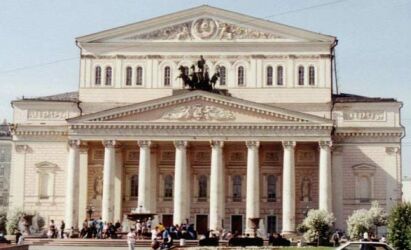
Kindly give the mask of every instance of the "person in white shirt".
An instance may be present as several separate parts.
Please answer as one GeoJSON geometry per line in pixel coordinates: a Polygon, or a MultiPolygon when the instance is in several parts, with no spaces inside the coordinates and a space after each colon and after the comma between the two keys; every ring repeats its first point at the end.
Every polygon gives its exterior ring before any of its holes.
{"type": "Polygon", "coordinates": [[[136,240],[136,236],[134,228],[133,227],[127,235],[127,241],[129,248],[129,250],[134,250],[136,240]]]}

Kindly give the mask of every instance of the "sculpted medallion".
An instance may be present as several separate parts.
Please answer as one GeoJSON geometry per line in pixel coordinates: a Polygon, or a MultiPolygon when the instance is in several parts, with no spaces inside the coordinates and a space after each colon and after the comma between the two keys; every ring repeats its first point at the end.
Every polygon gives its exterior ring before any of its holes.
{"type": "Polygon", "coordinates": [[[192,27],[192,33],[194,37],[201,39],[210,39],[214,37],[217,33],[218,29],[218,25],[217,22],[210,18],[203,18],[197,20],[193,22],[192,27]]]}

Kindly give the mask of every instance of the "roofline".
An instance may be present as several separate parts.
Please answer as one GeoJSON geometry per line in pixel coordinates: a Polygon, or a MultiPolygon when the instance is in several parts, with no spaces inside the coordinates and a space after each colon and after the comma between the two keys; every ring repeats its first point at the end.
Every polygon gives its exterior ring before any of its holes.
{"type": "Polygon", "coordinates": [[[113,35],[122,34],[126,28],[143,24],[153,22],[158,19],[175,18],[184,13],[188,13],[195,10],[201,10],[203,9],[211,13],[214,11],[229,13],[235,16],[249,18],[252,23],[257,21],[267,25],[275,24],[284,28],[289,28],[313,35],[321,36],[325,41],[332,43],[336,40],[335,36],[328,35],[292,26],[279,23],[261,18],[252,16],[245,14],[212,6],[206,5],[202,5],[194,7],[159,16],[143,20],[137,22],[116,27],[104,30],[90,34],[81,36],[75,38],[76,43],[90,42],[91,41],[100,39],[104,37],[106,33],[109,33],[115,31],[113,35]]]}

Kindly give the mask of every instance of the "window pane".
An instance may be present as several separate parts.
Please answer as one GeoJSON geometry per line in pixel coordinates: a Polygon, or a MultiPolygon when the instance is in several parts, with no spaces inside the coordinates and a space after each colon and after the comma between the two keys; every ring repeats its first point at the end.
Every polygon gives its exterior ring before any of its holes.
{"type": "Polygon", "coordinates": [[[111,67],[107,67],[106,70],[106,78],[105,85],[111,85],[112,81],[112,69],[111,67]]]}
{"type": "Polygon", "coordinates": [[[126,70],[126,85],[129,86],[132,84],[132,69],[131,67],[127,67],[126,70]]]}
{"type": "Polygon", "coordinates": [[[239,86],[243,86],[244,84],[244,68],[245,67],[242,66],[238,67],[238,84],[239,86]]]}
{"type": "Polygon", "coordinates": [[[49,194],[48,189],[49,179],[49,175],[44,173],[40,175],[40,198],[48,198],[49,194]]]}
{"type": "Polygon", "coordinates": [[[267,195],[268,201],[275,201],[276,197],[276,180],[275,176],[271,175],[270,174],[267,178],[267,195]]]}
{"type": "Polygon", "coordinates": [[[239,175],[233,177],[233,201],[241,201],[241,189],[242,183],[241,176],[237,176],[239,175]]]}
{"type": "Polygon", "coordinates": [[[309,69],[309,85],[315,85],[315,70],[314,66],[310,66],[309,69]]]}
{"type": "Polygon", "coordinates": [[[130,196],[133,197],[137,197],[138,195],[138,175],[133,175],[131,179],[130,191],[131,189],[130,196]]]}
{"type": "Polygon", "coordinates": [[[222,85],[222,86],[226,85],[226,68],[224,66],[220,66],[219,70],[220,76],[220,85],[222,85]]]}
{"type": "Polygon", "coordinates": [[[272,86],[273,84],[273,69],[270,65],[268,68],[267,66],[267,70],[266,74],[267,72],[266,78],[267,76],[267,82],[265,83],[269,86],[272,86]]]}
{"type": "Polygon", "coordinates": [[[164,189],[164,197],[167,198],[172,198],[173,196],[173,177],[171,175],[167,175],[165,178],[164,189]]]}
{"type": "Polygon", "coordinates": [[[298,71],[298,85],[304,85],[304,68],[303,66],[299,66],[298,71]]]}
{"type": "Polygon", "coordinates": [[[165,67],[164,72],[164,86],[170,86],[170,81],[171,83],[170,79],[171,75],[170,76],[171,71],[170,73],[170,67],[166,66],[168,67],[165,67]]]}
{"type": "Polygon", "coordinates": [[[207,196],[207,177],[203,175],[201,177],[200,175],[199,182],[199,198],[206,198],[207,196]]]}
{"type": "Polygon", "coordinates": [[[101,85],[101,67],[99,66],[97,66],[95,70],[95,85],[101,85]]]}
{"type": "Polygon", "coordinates": [[[277,85],[282,86],[283,84],[283,66],[278,66],[277,69],[277,85]]]}
{"type": "Polygon", "coordinates": [[[137,67],[136,72],[136,85],[142,85],[143,83],[143,71],[142,67],[137,67]]]}

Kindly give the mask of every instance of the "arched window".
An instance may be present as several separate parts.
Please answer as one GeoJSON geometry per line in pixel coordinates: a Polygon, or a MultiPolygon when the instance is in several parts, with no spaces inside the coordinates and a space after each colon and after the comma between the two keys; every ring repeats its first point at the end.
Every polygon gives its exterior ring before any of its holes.
{"type": "Polygon", "coordinates": [[[238,70],[237,75],[238,79],[237,80],[238,86],[244,86],[244,82],[245,84],[244,79],[245,75],[244,68],[243,66],[239,66],[237,72],[238,70]]]}
{"type": "Polygon", "coordinates": [[[40,176],[40,180],[39,182],[40,186],[39,190],[40,194],[39,193],[40,199],[45,199],[49,198],[49,174],[45,173],[41,173],[40,176]]]}
{"type": "Polygon", "coordinates": [[[315,68],[314,66],[310,66],[309,69],[309,85],[315,85],[315,68]]]}
{"type": "Polygon", "coordinates": [[[298,85],[302,85],[300,86],[304,85],[304,68],[303,66],[299,66],[298,69],[298,85]]]}
{"type": "Polygon", "coordinates": [[[130,188],[130,196],[133,197],[138,197],[138,186],[139,182],[138,179],[138,175],[134,175],[131,177],[130,188]]]}
{"type": "Polygon", "coordinates": [[[132,69],[131,67],[127,67],[126,70],[126,85],[128,86],[132,85],[132,69]]]}
{"type": "Polygon", "coordinates": [[[198,196],[199,200],[205,200],[207,197],[207,177],[205,175],[201,175],[199,178],[199,183],[198,181],[199,187],[199,192],[198,196]]]}
{"type": "Polygon", "coordinates": [[[277,84],[278,86],[282,86],[284,84],[284,80],[282,79],[284,79],[283,74],[284,71],[283,66],[277,66],[277,84]]]}
{"type": "Polygon", "coordinates": [[[271,202],[276,200],[276,179],[274,175],[269,175],[267,178],[267,196],[269,203],[271,200],[271,202]]]}
{"type": "Polygon", "coordinates": [[[173,177],[171,175],[167,175],[165,178],[164,183],[164,195],[165,199],[171,199],[173,196],[173,177]]]}
{"type": "Polygon", "coordinates": [[[109,65],[108,67],[106,67],[105,81],[105,85],[111,85],[112,81],[112,69],[109,65]]]}
{"type": "Polygon", "coordinates": [[[233,177],[233,201],[241,201],[241,197],[242,181],[241,176],[237,175],[233,177]]]}
{"type": "Polygon", "coordinates": [[[267,86],[272,86],[273,84],[273,68],[272,66],[268,66],[267,68],[266,75],[266,79],[267,77],[266,82],[267,86]]]}
{"type": "Polygon", "coordinates": [[[170,86],[171,80],[171,73],[169,65],[168,67],[167,65],[164,69],[164,86],[170,86]]]}
{"type": "Polygon", "coordinates": [[[225,86],[226,84],[226,68],[225,66],[220,66],[219,69],[220,80],[219,78],[220,84],[221,86],[225,86]]]}
{"type": "Polygon", "coordinates": [[[143,83],[143,69],[140,65],[138,68],[137,66],[136,73],[136,85],[141,86],[143,83]]]}
{"type": "Polygon", "coordinates": [[[101,67],[99,66],[98,65],[95,69],[95,85],[101,85],[101,67]]]}

